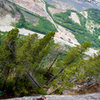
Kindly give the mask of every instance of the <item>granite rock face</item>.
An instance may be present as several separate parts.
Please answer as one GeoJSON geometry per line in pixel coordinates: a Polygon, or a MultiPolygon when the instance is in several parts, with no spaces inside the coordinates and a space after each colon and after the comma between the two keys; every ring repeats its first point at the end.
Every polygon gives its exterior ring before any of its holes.
{"type": "MultiPolygon", "coordinates": [[[[93,94],[79,95],[48,95],[44,96],[46,97],[46,100],[100,100],[100,93],[93,93],[93,94]]],[[[41,96],[32,96],[30,97],[26,97],[18,98],[8,99],[4,99],[7,100],[39,100],[37,99],[41,98],[41,96]]],[[[2,100],[4,100],[3,98],[2,100]]]]}

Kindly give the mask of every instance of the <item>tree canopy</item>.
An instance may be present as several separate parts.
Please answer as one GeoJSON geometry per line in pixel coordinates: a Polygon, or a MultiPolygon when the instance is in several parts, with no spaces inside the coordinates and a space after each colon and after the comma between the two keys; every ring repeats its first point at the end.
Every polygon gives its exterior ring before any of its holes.
{"type": "Polygon", "coordinates": [[[1,40],[0,51],[0,91],[2,91],[6,90],[7,96],[16,96],[31,95],[32,93],[37,94],[46,94],[48,89],[53,86],[54,91],[58,89],[61,93],[65,88],[70,88],[74,85],[80,83],[80,81],[83,81],[87,79],[88,76],[90,78],[96,75],[100,72],[100,52],[98,52],[98,55],[94,55],[94,57],[89,57],[86,61],[84,52],[90,47],[91,43],[87,42],[81,45],[78,45],[69,49],[66,48],[66,50],[60,45],[55,44],[53,38],[55,34],[55,32],[50,32],[43,37],[44,38],[39,39],[37,34],[27,35],[29,36],[23,36],[19,35],[18,30],[17,28],[10,30],[1,40]]]}

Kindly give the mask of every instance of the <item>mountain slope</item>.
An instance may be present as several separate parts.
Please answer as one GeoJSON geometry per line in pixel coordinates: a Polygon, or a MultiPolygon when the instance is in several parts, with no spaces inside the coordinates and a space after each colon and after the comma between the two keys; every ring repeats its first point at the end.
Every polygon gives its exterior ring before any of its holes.
{"type": "MultiPolygon", "coordinates": [[[[100,47],[100,39],[98,38],[100,35],[100,24],[98,24],[99,22],[99,20],[97,24],[96,21],[94,23],[89,16],[91,16],[88,12],[92,11],[92,9],[88,9],[90,10],[87,10],[88,16],[88,18],[86,18],[81,14],[73,10],[67,10],[67,12],[62,13],[54,14],[53,19],[54,17],[55,22],[59,24],[69,30],[74,34],[76,38],[79,42],[80,43],[82,43],[86,41],[92,42],[92,46],[95,47],[100,47]],[[90,23],[91,21],[92,23],[92,24],[90,23]],[[76,16],[77,14],[77,18],[76,16]]],[[[96,16],[92,17],[93,19],[98,15],[94,15],[96,16]]],[[[97,11],[96,9],[93,11],[97,11]]],[[[97,21],[97,18],[96,19],[97,21]]]]}
{"type": "Polygon", "coordinates": [[[5,0],[0,0],[0,30],[4,29],[2,30],[7,31],[9,31],[9,29],[12,29],[11,24],[15,23],[16,21],[17,23],[20,17],[20,14],[16,7],[16,6],[5,0]],[[6,26],[5,27],[5,28],[2,27],[6,26]]]}
{"type": "MultiPolygon", "coordinates": [[[[12,21],[9,22],[9,28],[10,26],[16,26],[17,21],[19,24],[20,25],[17,24],[19,28],[24,28],[40,33],[44,33],[45,34],[51,31],[56,31],[56,29],[52,23],[47,19],[44,17],[42,17],[39,15],[29,11],[28,9],[23,8],[23,7],[16,4],[12,2],[4,0],[6,1],[4,2],[3,0],[1,1],[4,5],[5,3],[6,5],[3,6],[6,7],[7,4],[8,7],[8,4],[12,5],[12,7],[17,7],[15,9],[18,11],[20,16],[18,17],[20,18],[17,17],[18,20],[13,22],[13,25],[12,25],[12,21]],[[26,22],[23,22],[24,21],[26,22]]],[[[15,15],[19,15],[15,12],[17,11],[12,11],[17,14],[15,15]]],[[[5,22],[5,27],[7,25],[8,26],[7,22],[6,24],[5,22]]],[[[0,26],[4,25],[3,24],[2,25],[3,21],[0,26]]],[[[3,16],[4,18],[7,14],[3,16]]],[[[8,17],[8,15],[6,19],[4,19],[5,21],[8,17]]],[[[11,19],[12,17],[14,18],[16,17],[14,17],[12,15],[11,19]]],[[[9,11],[8,13],[10,14],[9,11]]],[[[5,10],[6,12],[6,9],[5,10]]]]}
{"type": "MultiPolygon", "coordinates": [[[[100,48],[99,42],[100,42],[99,36],[100,37],[99,31],[100,33],[99,25],[100,24],[96,22],[99,22],[99,13],[100,11],[96,9],[91,9],[79,12],[77,11],[82,10],[81,7],[76,8],[75,4],[83,3],[82,5],[86,4],[88,5],[85,9],[89,7],[90,7],[89,3],[86,3],[81,0],[79,3],[79,0],[70,0],[72,1],[64,0],[60,0],[56,1],[52,0],[51,1],[49,0],[43,1],[45,0],[11,0],[5,1],[7,0],[1,0],[4,4],[8,5],[9,4],[15,7],[15,8],[16,9],[11,12],[16,13],[15,15],[19,16],[17,18],[16,16],[9,18],[10,16],[3,15],[5,16],[4,19],[0,19],[1,20],[6,20],[8,17],[10,20],[9,25],[9,29],[10,29],[16,26],[16,27],[21,28],[25,28],[34,32],[45,34],[51,31],[57,31],[55,35],[55,41],[58,42],[72,46],[74,46],[80,43],[82,43],[86,41],[88,41],[92,42],[92,47],[100,48]],[[69,9],[75,9],[73,10],[68,10],[69,9]],[[98,16],[94,16],[97,15],[98,13],[98,16]],[[60,6],[63,5],[62,7],[60,6]],[[91,12],[92,10],[92,14],[91,12]],[[66,10],[67,9],[67,12],[66,10]],[[17,13],[16,12],[17,10],[17,13]]],[[[3,31],[4,27],[5,26],[7,25],[8,26],[8,24],[4,22],[5,24],[4,26],[2,22],[0,26],[1,27],[1,31],[3,31]]],[[[1,16],[0,18],[2,18],[1,16]]],[[[8,29],[8,27],[6,28],[8,29]]]]}

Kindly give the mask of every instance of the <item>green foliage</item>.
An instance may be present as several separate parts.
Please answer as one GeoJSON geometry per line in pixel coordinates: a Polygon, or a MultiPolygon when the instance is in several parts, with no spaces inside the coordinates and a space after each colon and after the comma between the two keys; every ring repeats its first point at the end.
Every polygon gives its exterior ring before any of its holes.
{"type": "Polygon", "coordinates": [[[46,6],[46,10],[48,14],[49,14],[52,19],[53,19],[53,17],[50,12],[48,8],[48,7],[57,8],[53,5],[52,5],[45,1],[46,6]]]}
{"type": "Polygon", "coordinates": [[[16,23],[16,27],[20,28],[24,27],[26,23],[24,22],[26,22],[24,17],[22,13],[18,23],[16,23]]]}
{"type": "Polygon", "coordinates": [[[45,1],[45,2],[48,8],[49,7],[56,8],[56,6],[48,3],[48,2],[45,1]]]}
{"type": "Polygon", "coordinates": [[[34,27],[38,32],[43,34],[44,33],[45,34],[52,31],[57,31],[55,27],[51,22],[44,18],[40,18],[37,26],[34,27]]]}
{"type": "MultiPolygon", "coordinates": [[[[7,33],[2,39],[2,43],[0,46],[0,82],[0,89],[3,90],[7,90],[7,94],[12,95],[22,96],[23,95],[28,95],[30,90],[37,87],[37,86],[44,85],[46,81],[44,74],[45,71],[41,68],[41,70],[39,69],[39,65],[44,57],[48,54],[50,47],[53,43],[53,39],[55,32],[51,32],[46,35],[41,39],[38,39],[38,35],[36,34],[30,35],[26,37],[18,35],[19,30],[15,28],[7,33]],[[30,74],[31,73],[33,74],[30,74]]],[[[42,89],[37,92],[41,93],[43,92],[42,89]]]]}
{"type": "MultiPolygon", "coordinates": [[[[95,31],[94,34],[91,34],[87,29],[85,26],[86,24],[86,18],[82,15],[76,11],[71,10],[67,10],[66,12],[54,14],[54,16],[53,17],[55,22],[60,25],[71,31],[75,36],[76,38],[79,42],[80,43],[82,44],[83,43],[86,41],[91,42],[92,43],[92,47],[96,47],[96,48],[100,47],[100,38],[99,40],[97,36],[99,36],[99,32],[95,31]],[[72,12],[73,12],[77,14],[80,20],[81,24],[80,26],[78,23],[76,23],[70,18],[69,17],[71,13],[72,12]]],[[[95,16],[94,18],[98,19],[98,15],[97,18],[95,16]]],[[[90,18],[89,16],[90,19],[93,18],[93,16],[90,18]]]]}
{"type": "MultiPolygon", "coordinates": [[[[79,81],[83,81],[87,79],[87,77],[92,77],[97,74],[99,74],[100,70],[100,51],[97,56],[96,54],[94,57],[90,57],[88,60],[84,60],[84,53],[90,45],[91,44],[87,42],[85,43],[80,46],[75,47],[71,48],[71,50],[67,52],[67,54],[64,60],[62,61],[64,62],[60,62],[60,65],[63,65],[59,68],[58,72],[54,73],[53,72],[54,76],[58,76],[48,85],[53,86],[53,87],[55,90],[58,86],[60,90],[61,91],[65,89],[68,89],[69,87],[69,89],[75,85],[75,84],[81,82],[79,81]],[[59,73],[59,70],[63,70],[61,71],[59,73]]],[[[58,63],[54,69],[55,70],[59,65],[58,63]]]]}
{"type": "Polygon", "coordinates": [[[3,96],[3,92],[1,90],[0,92],[0,96],[3,96]]]}
{"type": "Polygon", "coordinates": [[[21,15],[19,21],[14,25],[18,28],[25,28],[39,33],[46,34],[49,32],[53,31],[57,31],[57,29],[55,27],[49,20],[44,17],[42,17],[29,11],[14,3],[9,1],[9,2],[13,4],[17,12],[18,11],[20,14],[21,15]],[[22,12],[24,12],[32,16],[33,17],[29,17],[28,15],[29,19],[36,20],[34,18],[34,17],[38,19],[38,21],[34,26],[34,23],[33,23],[29,20],[28,21],[26,17],[28,16],[23,14],[25,13],[22,12]]]}
{"type": "Polygon", "coordinates": [[[2,43],[0,47],[0,69],[1,75],[0,73],[0,78],[2,81],[1,83],[0,81],[1,85],[0,88],[1,90],[5,90],[7,86],[6,83],[7,85],[7,80],[10,74],[11,72],[12,74],[12,70],[15,69],[16,63],[15,64],[16,54],[16,44],[18,37],[18,29],[14,29],[10,31],[9,31],[7,35],[2,39],[2,43]]]}
{"type": "Polygon", "coordinates": [[[91,9],[93,8],[86,10],[88,11],[88,15],[89,19],[93,20],[94,22],[100,24],[100,10],[98,9],[91,9]]]}
{"type": "Polygon", "coordinates": [[[41,88],[35,89],[34,93],[35,92],[37,94],[46,95],[46,89],[44,88],[40,89],[41,88]]]}
{"type": "Polygon", "coordinates": [[[6,32],[0,32],[0,46],[2,41],[1,40],[6,34],[6,32]]]}
{"type": "Polygon", "coordinates": [[[87,77],[92,77],[100,72],[100,51],[97,56],[96,54],[94,57],[90,57],[88,60],[84,60],[84,52],[90,47],[91,43],[85,42],[84,44],[74,47],[73,47],[65,53],[65,49],[64,51],[61,46],[57,44],[54,44],[53,38],[55,34],[55,32],[50,32],[40,39],[38,39],[38,35],[36,34],[25,36],[20,35],[18,34],[19,30],[15,28],[7,33],[1,40],[2,40],[2,42],[0,46],[0,89],[1,91],[6,90],[7,97],[8,96],[18,96],[29,95],[33,93],[38,94],[46,94],[47,88],[50,88],[52,85],[55,90],[57,89],[60,94],[64,88],[72,88],[75,84],[80,82],[81,81],[86,80],[87,77]],[[45,62],[49,65],[45,67],[45,62]],[[47,60],[51,59],[50,60],[50,61],[47,60]]]}
{"type": "Polygon", "coordinates": [[[80,46],[74,47],[73,46],[69,52],[67,52],[67,55],[64,61],[64,64],[69,65],[75,62],[76,64],[76,61],[80,59],[83,55],[84,53],[87,49],[87,48],[91,46],[91,44],[87,42],[86,42],[80,46]],[[74,52],[74,53],[73,54],[73,52],[74,52]]]}
{"type": "Polygon", "coordinates": [[[16,23],[16,27],[21,28],[25,28],[39,33],[46,34],[49,32],[53,31],[57,31],[55,27],[50,21],[43,17],[37,16],[35,17],[37,17],[39,21],[38,21],[37,25],[33,25],[31,22],[27,21],[26,20],[23,14],[21,12],[21,16],[18,23],[16,23]]]}

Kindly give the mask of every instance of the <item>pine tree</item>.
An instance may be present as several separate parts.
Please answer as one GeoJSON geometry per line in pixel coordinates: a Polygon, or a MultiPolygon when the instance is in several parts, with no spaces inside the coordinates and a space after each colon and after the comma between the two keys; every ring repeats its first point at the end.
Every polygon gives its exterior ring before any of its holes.
{"type": "Polygon", "coordinates": [[[49,51],[50,47],[53,42],[53,39],[55,32],[50,32],[41,39],[37,39],[37,35],[32,35],[28,36],[22,46],[22,47],[19,48],[17,54],[17,59],[18,63],[19,63],[17,68],[19,68],[20,69],[21,67],[21,74],[23,71],[23,74],[27,74],[27,75],[32,83],[33,87],[34,85],[34,83],[37,87],[41,88],[41,87],[35,76],[35,74],[38,74],[36,73],[40,74],[39,71],[39,65],[44,57],[46,56],[49,51]]]}
{"type": "Polygon", "coordinates": [[[87,42],[85,43],[81,45],[75,46],[77,47],[72,47],[70,51],[67,51],[67,54],[65,58],[61,64],[60,63],[61,66],[58,71],[58,73],[57,73],[51,77],[52,78],[48,81],[47,85],[48,84],[52,85],[57,88],[59,87],[62,91],[62,89],[66,88],[67,85],[67,88],[72,86],[73,85],[72,82],[73,84],[72,80],[74,79],[74,76],[77,71],[77,67],[74,66],[77,65],[83,58],[84,53],[88,48],[91,44],[87,42]]]}
{"type": "Polygon", "coordinates": [[[14,28],[16,29],[13,29],[10,31],[8,33],[2,40],[2,43],[0,47],[0,66],[2,70],[2,73],[0,77],[2,78],[2,75],[4,79],[2,80],[4,80],[3,83],[2,89],[3,91],[5,87],[6,89],[6,85],[7,79],[9,75],[9,74],[15,67],[16,52],[17,44],[16,44],[18,37],[18,29],[14,28]]]}

